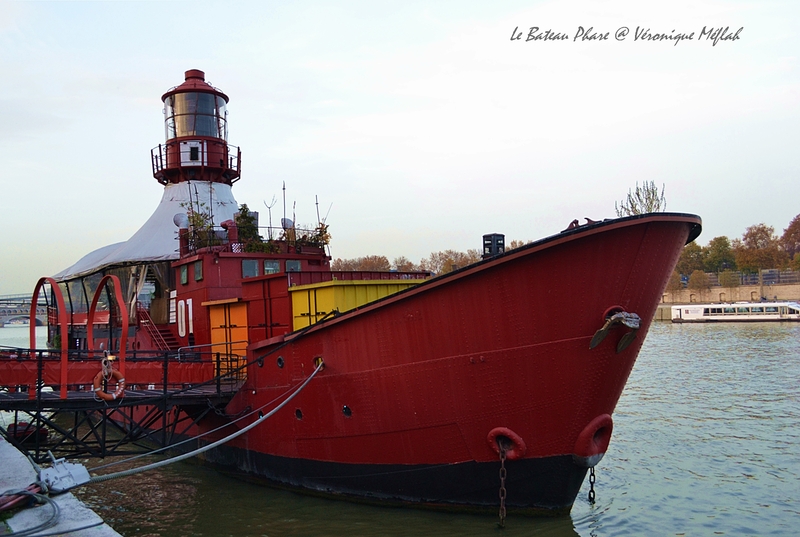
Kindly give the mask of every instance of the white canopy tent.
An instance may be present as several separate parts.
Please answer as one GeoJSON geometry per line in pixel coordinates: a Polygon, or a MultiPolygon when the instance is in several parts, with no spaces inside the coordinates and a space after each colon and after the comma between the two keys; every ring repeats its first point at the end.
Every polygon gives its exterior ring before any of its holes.
{"type": "Polygon", "coordinates": [[[70,267],[56,274],[54,278],[60,282],[88,275],[105,268],[152,262],[173,260],[179,257],[178,249],[177,230],[172,218],[177,214],[189,212],[190,208],[209,213],[215,226],[219,226],[221,222],[232,219],[238,211],[238,204],[233,196],[231,185],[227,184],[195,181],[167,185],[159,205],[142,227],[127,241],[105,246],[86,255],[70,267]]]}

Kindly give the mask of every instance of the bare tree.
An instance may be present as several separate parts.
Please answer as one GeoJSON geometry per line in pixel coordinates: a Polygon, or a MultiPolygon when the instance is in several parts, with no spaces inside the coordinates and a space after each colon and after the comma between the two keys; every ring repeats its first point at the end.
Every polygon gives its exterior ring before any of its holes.
{"type": "Polygon", "coordinates": [[[655,212],[662,212],[666,210],[666,203],[663,183],[660,195],[657,187],[653,181],[644,181],[641,187],[637,181],[635,190],[628,192],[627,198],[619,203],[615,202],[615,209],[618,217],[629,216],[655,212]]]}

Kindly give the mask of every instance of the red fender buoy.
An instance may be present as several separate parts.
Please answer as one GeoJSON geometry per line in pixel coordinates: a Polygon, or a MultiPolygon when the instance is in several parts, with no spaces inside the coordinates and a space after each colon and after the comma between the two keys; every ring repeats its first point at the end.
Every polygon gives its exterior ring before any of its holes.
{"type": "Polygon", "coordinates": [[[491,430],[487,437],[487,441],[492,449],[498,454],[500,453],[500,447],[498,444],[498,438],[506,438],[511,445],[505,447],[506,458],[510,460],[515,460],[521,458],[525,455],[527,448],[525,443],[520,436],[510,429],[503,427],[498,427],[491,430]]]}
{"type": "Polygon", "coordinates": [[[115,400],[124,396],[125,385],[125,379],[118,370],[112,370],[110,374],[112,378],[116,380],[117,384],[116,390],[110,394],[102,390],[103,373],[102,371],[98,372],[93,381],[93,388],[97,396],[106,401],[110,401],[115,400]]]}
{"type": "Polygon", "coordinates": [[[613,429],[613,421],[610,415],[606,414],[602,414],[593,419],[582,431],[576,440],[573,452],[573,461],[576,465],[588,468],[594,467],[603,457],[608,447],[613,429]]]}

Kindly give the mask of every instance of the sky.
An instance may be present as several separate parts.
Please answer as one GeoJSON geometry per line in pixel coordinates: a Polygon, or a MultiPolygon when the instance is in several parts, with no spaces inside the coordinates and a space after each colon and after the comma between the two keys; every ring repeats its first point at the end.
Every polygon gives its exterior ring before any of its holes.
{"type": "Polygon", "coordinates": [[[183,82],[186,69],[203,69],[207,81],[229,95],[229,142],[242,150],[242,178],[232,188],[236,199],[261,213],[261,225],[267,224],[269,203],[274,224],[283,216],[283,184],[286,188],[287,212],[300,224],[315,224],[318,211],[330,227],[333,259],[378,255],[418,262],[434,251],[480,249],[482,234],[503,232],[508,240],[534,240],[562,231],[574,218],[610,219],[631,188],[648,180],[664,188],[668,211],[699,214],[705,223],[700,245],[717,236],[740,238],[748,226],[765,222],[780,235],[800,209],[800,134],[799,3],[787,1],[552,1],[244,2],[165,1],[24,2],[0,0],[0,222],[0,295],[31,292],[39,277],[57,273],[100,246],[127,240],[151,216],[164,189],[152,176],[149,151],[164,141],[162,93],[183,82]],[[728,27],[727,38],[715,41],[701,31],[728,27]],[[535,36],[560,34],[566,40],[527,39],[533,26],[535,36]],[[646,33],[687,39],[645,40],[646,33]]]}

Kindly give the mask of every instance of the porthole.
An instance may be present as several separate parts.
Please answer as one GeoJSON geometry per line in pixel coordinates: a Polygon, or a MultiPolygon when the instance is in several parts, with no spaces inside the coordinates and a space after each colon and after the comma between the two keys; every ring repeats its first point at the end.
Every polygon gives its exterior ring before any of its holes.
{"type": "Polygon", "coordinates": [[[284,360],[282,356],[279,356],[277,359],[277,364],[279,368],[283,368],[284,366],[284,360]]]}
{"type": "Polygon", "coordinates": [[[345,405],[344,405],[342,409],[342,411],[345,417],[351,417],[352,413],[352,411],[349,406],[345,405]]]}
{"type": "Polygon", "coordinates": [[[303,416],[301,409],[297,408],[295,412],[295,415],[298,420],[302,420],[303,416]]]}

